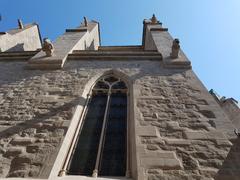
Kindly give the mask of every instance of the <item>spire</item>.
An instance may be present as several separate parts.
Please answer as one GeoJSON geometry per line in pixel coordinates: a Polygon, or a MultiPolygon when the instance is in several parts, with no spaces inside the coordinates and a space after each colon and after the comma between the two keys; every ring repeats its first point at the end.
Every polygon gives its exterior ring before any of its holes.
{"type": "Polygon", "coordinates": [[[21,19],[18,19],[18,25],[19,29],[23,29],[24,27],[24,26],[21,19]]]}

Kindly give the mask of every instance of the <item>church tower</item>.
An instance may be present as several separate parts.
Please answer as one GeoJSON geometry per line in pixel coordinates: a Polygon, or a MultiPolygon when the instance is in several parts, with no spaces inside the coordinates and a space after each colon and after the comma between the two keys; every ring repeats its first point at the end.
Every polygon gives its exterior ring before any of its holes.
{"type": "Polygon", "coordinates": [[[207,90],[192,70],[191,63],[180,47],[180,40],[170,35],[167,29],[154,16],[143,21],[142,45],[126,46],[102,46],[100,38],[100,26],[98,22],[85,19],[80,26],[74,29],[66,29],[65,33],[52,42],[47,38],[41,39],[39,28],[37,24],[24,25],[20,20],[18,29],[0,33],[0,173],[0,177],[7,180],[13,177],[20,178],[59,180],[90,180],[94,179],[105,180],[187,180],[221,180],[238,179],[240,175],[240,163],[239,140],[234,131],[236,120],[231,121],[214,97],[207,90]]]}

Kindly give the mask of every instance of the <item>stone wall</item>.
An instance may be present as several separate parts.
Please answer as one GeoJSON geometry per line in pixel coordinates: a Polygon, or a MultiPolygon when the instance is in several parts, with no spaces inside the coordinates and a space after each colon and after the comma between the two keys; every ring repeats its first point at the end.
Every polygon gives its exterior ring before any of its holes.
{"type": "MultiPolygon", "coordinates": [[[[191,70],[174,70],[161,68],[161,63],[156,61],[93,61],[67,61],[63,70],[48,71],[32,70],[25,69],[26,62],[0,62],[0,138],[0,177],[24,177],[47,178],[50,172],[73,114],[76,106],[80,101],[86,83],[94,77],[99,76],[109,70],[116,70],[125,74],[129,77],[129,82],[133,82],[133,105],[129,108],[134,118],[129,120],[134,124],[133,131],[137,133],[131,136],[133,146],[137,147],[132,150],[131,159],[136,160],[136,165],[132,165],[132,174],[135,179],[209,179],[213,178],[221,168],[222,174],[236,175],[240,164],[228,157],[229,152],[237,152],[231,149],[232,143],[227,139],[233,137],[232,133],[233,127],[231,123],[222,111],[219,106],[203,86],[191,70]],[[235,163],[236,169],[234,174],[229,166],[224,167],[225,159],[230,159],[231,165],[235,163]]],[[[233,154],[239,157],[237,153],[233,154]]]]}
{"type": "Polygon", "coordinates": [[[26,63],[16,62],[12,63],[1,63],[0,111],[0,135],[1,139],[0,144],[0,171],[1,177],[47,177],[49,174],[59,148],[59,146],[65,134],[70,120],[74,111],[74,108],[81,96],[82,90],[88,78],[76,70],[68,71],[37,71],[25,70],[26,63]]]}
{"type": "MultiPolygon", "coordinates": [[[[141,144],[139,155],[140,159],[140,167],[144,167],[140,171],[140,176],[150,180],[161,179],[181,180],[190,179],[210,179],[216,176],[224,161],[227,157],[232,144],[224,133],[223,127],[217,126],[218,122],[224,117],[218,105],[212,101],[206,91],[196,79],[191,71],[184,72],[174,72],[164,76],[145,76],[137,81],[140,87],[139,98],[137,100],[137,107],[139,115],[137,119],[140,126],[150,130],[144,133],[139,133],[138,143],[141,144]],[[154,126],[157,133],[153,134],[152,131],[154,126]]],[[[230,135],[233,127],[228,124],[225,128],[225,133],[228,127],[230,135]]],[[[226,122],[230,123],[225,116],[226,122]]],[[[233,167],[228,167],[229,170],[233,167]]]]}

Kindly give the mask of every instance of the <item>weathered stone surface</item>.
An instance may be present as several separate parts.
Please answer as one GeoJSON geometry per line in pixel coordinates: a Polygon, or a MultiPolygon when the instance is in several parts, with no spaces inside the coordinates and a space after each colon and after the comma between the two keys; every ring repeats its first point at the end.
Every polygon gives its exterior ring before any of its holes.
{"type": "Polygon", "coordinates": [[[147,149],[150,150],[154,151],[159,149],[158,146],[149,144],[148,146],[147,144],[147,149]]]}
{"type": "Polygon", "coordinates": [[[36,140],[34,138],[28,137],[15,137],[11,142],[11,144],[16,145],[26,145],[31,144],[36,140]]]}
{"type": "Polygon", "coordinates": [[[34,153],[38,152],[42,145],[41,144],[39,145],[30,145],[26,147],[26,152],[30,153],[34,153]]]}
{"type": "Polygon", "coordinates": [[[225,140],[227,139],[225,135],[221,132],[217,131],[208,132],[200,131],[185,131],[184,134],[187,139],[203,139],[201,140],[208,139],[221,139],[225,140]]]}
{"type": "Polygon", "coordinates": [[[152,158],[146,158],[146,157],[141,159],[141,165],[147,167],[147,168],[152,167],[160,167],[158,168],[166,170],[173,169],[182,169],[182,166],[179,160],[175,159],[161,158],[156,158],[158,157],[152,158]]]}
{"type": "Polygon", "coordinates": [[[165,139],[166,143],[166,144],[171,145],[177,145],[182,146],[191,145],[191,141],[183,139],[165,139]]]}
{"type": "Polygon", "coordinates": [[[4,156],[8,157],[12,156],[16,156],[23,153],[25,150],[25,148],[23,147],[9,147],[4,155],[4,156]]]}
{"type": "Polygon", "coordinates": [[[182,165],[180,161],[177,157],[175,153],[170,151],[160,151],[158,152],[151,152],[147,153],[141,157],[141,165],[145,167],[151,168],[156,167],[158,167],[162,169],[181,169],[182,167],[182,165]]]}
{"type": "Polygon", "coordinates": [[[139,127],[137,133],[137,135],[142,136],[153,137],[157,137],[158,135],[156,128],[151,126],[141,126],[143,127],[139,127]]]}
{"type": "Polygon", "coordinates": [[[6,149],[0,146],[0,154],[4,154],[6,151],[6,149]]]}

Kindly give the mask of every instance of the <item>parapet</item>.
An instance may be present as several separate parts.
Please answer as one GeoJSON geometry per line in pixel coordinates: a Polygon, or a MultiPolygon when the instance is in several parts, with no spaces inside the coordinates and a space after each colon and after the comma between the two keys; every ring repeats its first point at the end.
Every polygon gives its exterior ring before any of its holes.
{"type": "Polygon", "coordinates": [[[239,106],[238,101],[233,98],[227,98],[224,96],[222,97],[216,93],[212,88],[209,92],[214,98],[221,107],[225,113],[235,126],[238,129],[240,129],[240,110],[239,106]]]}
{"type": "Polygon", "coordinates": [[[0,52],[14,52],[31,51],[35,51],[39,49],[41,49],[42,45],[41,44],[41,37],[39,28],[38,24],[34,23],[23,25],[22,21],[20,20],[18,20],[18,25],[19,27],[8,31],[6,32],[1,32],[0,35],[0,52]]]}

